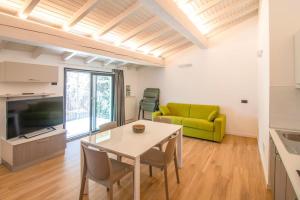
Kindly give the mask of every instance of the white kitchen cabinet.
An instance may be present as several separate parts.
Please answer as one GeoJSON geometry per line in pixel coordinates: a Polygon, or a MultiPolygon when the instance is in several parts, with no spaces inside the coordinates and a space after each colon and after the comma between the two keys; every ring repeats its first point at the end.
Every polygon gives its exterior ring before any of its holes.
{"type": "Polygon", "coordinates": [[[0,82],[30,82],[51,83],[57,83],[58,81],[58,67],[45,65],[33,64],[26,63],[8,62],[2,62],[0,65],[0,82]]]}

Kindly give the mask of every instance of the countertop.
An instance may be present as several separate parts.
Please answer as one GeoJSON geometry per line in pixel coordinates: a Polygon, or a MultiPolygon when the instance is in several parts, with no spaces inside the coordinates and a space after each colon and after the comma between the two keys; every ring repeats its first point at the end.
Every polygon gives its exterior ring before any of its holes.
{"type": "Polygon", "coordinates": [[[295,192],[298,198],[299,200],[300,198],[300,175],[299,177],[296,171],[296,170],[300,170],[300,155],[292,154],[287,151],[279,136],[274,129],[270,129],[270,134],[273,140],[279,154],[287,172],[288,177],[289,177],[292,184],[295,192]]]}

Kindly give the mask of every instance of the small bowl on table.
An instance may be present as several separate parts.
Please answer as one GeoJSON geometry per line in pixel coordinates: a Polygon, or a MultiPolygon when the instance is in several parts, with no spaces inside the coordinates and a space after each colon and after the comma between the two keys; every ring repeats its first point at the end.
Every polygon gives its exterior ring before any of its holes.
{"type": "Polygon", "coordinates": [[[143,133],[145,130],[145,125],[141,124],[136,124],[132,126],[133,132],[136,133],[143,133]]]}

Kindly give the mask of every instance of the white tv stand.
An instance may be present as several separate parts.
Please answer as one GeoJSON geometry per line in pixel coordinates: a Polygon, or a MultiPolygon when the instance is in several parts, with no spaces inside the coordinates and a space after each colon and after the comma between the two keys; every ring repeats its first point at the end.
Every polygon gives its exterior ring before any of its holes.
{"type": "Polygon", "coordinates": [[[8,140],[1,138],[2,160],[2,164],[12,171],[18,170],[42,161],[53,157],[57,155],[65,153],[66,143],[66,130],[62,129],[58,129],[53,131],[27,139],[25,138],[13,138],[8,140]]]}

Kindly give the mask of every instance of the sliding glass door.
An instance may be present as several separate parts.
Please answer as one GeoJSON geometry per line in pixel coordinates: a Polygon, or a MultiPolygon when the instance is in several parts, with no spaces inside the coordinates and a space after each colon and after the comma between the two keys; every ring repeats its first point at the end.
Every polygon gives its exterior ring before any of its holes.
{"type": "Polygon", "coordinates": [[[113,115],[113,79],[111,74],[108,74],[91,71],[77,70],[70,69],[65,69],[65,74],[65,128],[68,132],[67,133],[67,138],[72,138],[79,137],[86,134],[90,132],[97,131],[100,125],[107,122],[112,121],[113,115]]]}

